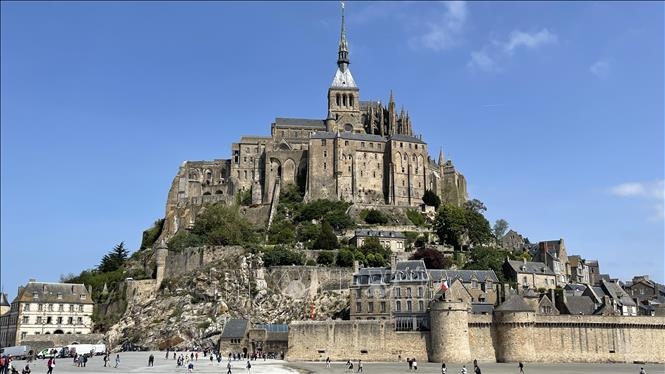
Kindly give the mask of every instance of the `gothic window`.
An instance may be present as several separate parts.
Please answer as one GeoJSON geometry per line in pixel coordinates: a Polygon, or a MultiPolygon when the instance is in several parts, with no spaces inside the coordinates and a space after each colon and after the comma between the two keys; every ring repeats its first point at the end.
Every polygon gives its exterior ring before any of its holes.
{"type": "Polygon", "coordinates": [[[353,95],[349,95],[349,106],[353,107],[354,105],[354,99],[353,95]]]}
{"type": "Polygon", "coordinates": [[[324,163],[323,166],[324,170],[328,169],[327,168],[327,163],[324,163]]]}
{"type": "Polygon", "coordinates": [[[346,108],[347,104],[347,95],[345,94],[342,95],[343,102],[343,106],[345,106],[346,108]]]}
{"type": "Polygon", "coordinates": [[[406,296],[407,298],[411,298],[412,296],[411,292],[411,288],[407,288],[406,291],[406,296]]]}
{"type": "Polygon", "coordinates": [[[325,157],[327,157],[327,151],[324,150],[323,155],[325,157]]]}
{"type": "Polygon", "coordinates": [[[247,179],[247,172],[245,169],[244,174],[244,179],[247,179]]]}
{"type": "Polygon", "coordinates": [[[404,154],[403,158],[406,162],[408,159],[408,155],[406,154],[404,154]]]}
{"type": "Polygon", "coordinates": [[[338,94],[340,93],[336,94],[336,105],[339,107],[341,103],[340,102],[340,94],[338,94]]]}
{"type": "Polygon", "coordinates": [[[404,143],[400,142],[400,148],[403,148],[403,144],[404,143]]]}

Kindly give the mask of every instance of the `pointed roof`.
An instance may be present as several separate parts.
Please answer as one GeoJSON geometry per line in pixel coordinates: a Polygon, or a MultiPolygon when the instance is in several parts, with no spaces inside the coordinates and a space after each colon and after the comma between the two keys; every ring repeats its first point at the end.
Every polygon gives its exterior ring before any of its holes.
{"type": "Polygon", "coordinates": [[[337,63],[338,67],[331,85],[331,88],[357,88],[357,86],[348,67],[350,63],[348,55],[348,44],[346,39],[344,15],[344,2],[342,2],[342,15],[340,39],[338,49],[338,58],[337,63]]]}
{"type": "Polygon", "coordinates": [[[521,296],[517,295],[511,295],[505,302],[495,309],[496,311],[505,312],[533,312],[534,310],[521,296]]]}
{"type": "Polygon", "coordinates": [[[7,294],[3,293],[0,293],[0,306],[10,306],[10,302],[9,304],[7,297],[7,294]]]}

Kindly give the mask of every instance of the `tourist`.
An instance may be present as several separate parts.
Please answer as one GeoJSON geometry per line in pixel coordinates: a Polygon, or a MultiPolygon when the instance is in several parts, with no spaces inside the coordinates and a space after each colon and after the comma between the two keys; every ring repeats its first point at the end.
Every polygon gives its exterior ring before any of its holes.
{"type": "Polygon", "coordinates": [[[152,354],[151,353],[148,359],[148,366],[150,367],[154,366],[154,355],[152,354]]]}
{"type": "Polygon", "coordinates": [[[47,363],[47,367],[48,369],[47,374],[52,374],[55,366],[55,358],[51,357],[48,361],[47,363]]]}
{"type": "Polygon", "coordinates": [[[249,360],[248,360],[246,365],[247,371],[248,374],[251,372],[251,364],[249,360]]]}
{"type": "Polygon", "coordinates": [[[411,371],[413,367],[412,363],[413,364],[411,359],[407,357],[407,359],[406,359],[408,364],[409,370],[410,371],[411,371]]]}
{"type": "Polygon", "coordinates": [[[30,374],[31,372],[31,370],[29,364],[26,364],[21,373],[22,374],[30,374]]]}
{"type": "Polygon", "coordinates": [[[446,365],[443,361],[442,363],[441,370],[441,374],[447,374],[447,370],[446,365]]]}
{"type": "Polygon", "coordinates": [[[417,362],[415,356],[412,360],[412,364],[414,372],[415,371],[417,371],[417,362]]]}
{"type": "Polygon", "coordinates": [[[326,368],[330,368],[331,366],[331,362],[329,357],[327,357],[325,363],[326,361],[326,368]]]}
{"type": "Polygon", "coordinates": [[[189,373],[193,372],[194,368],[194,363],[190,361],[188,365],[188,371],[189,373]]]}
{"type": "Polygon", "coordinates": [[[640,373],[641,374],[646,374],[646,372],[644,368],[642,367],[641,366],[640,373]]]}
{"type": "Polygon", "coordinates": [[[358,360],[358,367],[357,372],[359,373],[363,372],[362,360],[358,360]]]}
{"type": "Polygon", "coordinates": [[[170,350],[168,347],[166,350],[165,360],[166,358],[168,361],[169,356],[169,352],[170,350]]]}
{"type": "Polygon", "coordinates": [[[474,373],[477,374],[481,374],[481,370],[480,370],[479,366],[476,365],[474,368],[474,373]]]}
{"type": "Polygon", "coordinates": [[[88,355],[86,354],[84,354],[82,358],[82,366],[85,367],[86,367],[86,366],[88,359],[88,355]]]}
{"type": "Polygon", "coordinates": [[[229,359],[227,366],[227,374],[232,374],[232,369],[231,360],[229,359]]]}
{"type": "Polygon", "coordinates": [[[467,374],[467,370],[464,364],[461,370],[461,374],[467,374]]]}
{"type": "Polygon", "coordinates": [[[119,354],[117,354],[115,360],[115,364],[114,368],[118,368],[120,362],[120,358],[119,354]]]}
{"type": "Polygon", "coordinates": [[[524,373],[524,369],[523,371],[524,366],[522,362],[520,362],[518,363],[519,371],[520,373],[524,373]]]}

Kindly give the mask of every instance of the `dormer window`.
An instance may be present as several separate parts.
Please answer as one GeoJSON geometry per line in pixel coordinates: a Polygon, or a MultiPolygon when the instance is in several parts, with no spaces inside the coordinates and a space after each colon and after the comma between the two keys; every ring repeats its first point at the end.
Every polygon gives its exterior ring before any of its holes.
{"type": "Polygon", "coordinates": [[[33,299],[38,299],[39,297],[38,292],[33,292],[33,299]]]}
{"type": "Polygon", "coordinates": [[[83,294],[81,294],[80,297],[81,300],[85,300],[87,297],[87,295],[83,294]]]}
{"type": "Polygon", "coordinates": [[[62,293],[58,293],[57,295],[57,299],[61,300],[63,297],[62,293]]]}

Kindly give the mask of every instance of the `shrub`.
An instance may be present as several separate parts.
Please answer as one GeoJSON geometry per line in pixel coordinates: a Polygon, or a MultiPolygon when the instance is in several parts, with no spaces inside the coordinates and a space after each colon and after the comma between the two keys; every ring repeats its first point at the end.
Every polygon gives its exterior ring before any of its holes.
{"type": "Polygon", "coordinates": [[[371,224],[384,224],[388,223],[389,220],[387,216],[382,212],[378,210],[374,209],[369,209],[371,210],[363,210],[367,212],[364,215],[364,219],[366,223],[371,224]]]}
{"type": "Polygon", "coordinates": [[[321,265],[330,266],[328,265],[333,265],[335,261],[335,253],[331,251],[323,251],[325,252],[320,252],[317,258],[317,263],[321,265]]]}
{"type": "Polygon", "coordinates": [[[317,239],[313,245],[314,249],[325,249],[329,250],[338,248],[339,244],[337,238],[332,229],[331,225],[326,221],[324,221],[321,227],[321,231],[317,239]]]}
{"type": "Polygon", "coordinates": [[[425,226],[427,222],[424,216],[419,212],[410,209],[406,211],[406,215],[409,220],[415,225],[420,227],[425,226]]]}

